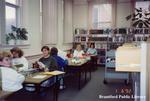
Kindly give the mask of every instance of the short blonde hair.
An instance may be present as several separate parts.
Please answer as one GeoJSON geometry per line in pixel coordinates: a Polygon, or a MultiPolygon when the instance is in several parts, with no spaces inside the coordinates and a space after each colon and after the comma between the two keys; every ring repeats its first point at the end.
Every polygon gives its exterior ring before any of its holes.
{"type": "Polygon", "coordinates": [[[11,57],[11,53],[9,52],[4,51],[0,52],[0,61],[1,61],[6,57],[11,57]]]}

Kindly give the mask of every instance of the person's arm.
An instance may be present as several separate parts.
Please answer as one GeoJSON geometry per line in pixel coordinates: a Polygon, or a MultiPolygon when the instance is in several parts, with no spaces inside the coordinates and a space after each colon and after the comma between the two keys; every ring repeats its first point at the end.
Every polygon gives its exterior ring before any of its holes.
{"type": "Polygon", "coordinates": [[[82,49],[81,52],[83,57],[83,53],[84,55],[85,53],[82,49]]]}
{"type": "Polygon", "coordinates": [[[21,83],[23,83],[25,79],[25,77],[21,74],[17,73],[16,76],[16,82],[21,83]]]}
{"type": "Polygon", "coordinates": [[[9,81],[10,82],[14,82],[11,84],[15,84],[11,86],[13,86],[11,89],[15,91],[17,91],[23,87],[22,85],[25,79],[25,77],[23,75],[12,69],[9,71],[13,74],[9,74],[13,76],[12,77],[9,81]]]}
{"type": "Polygon", "coordinates": [[[77,52],[78,51],[74,50],[73,55],[73,57],[77,57],[77,52]]]}
{"type": "Polygon", "coordinates": [[[21,62],[23,65],[23,67],[21,67],[20,66],[19,71],[24,71],[28,70],[29,66],[29,64],[27,59],[23,57],[22,59],[21,57],[21,62]]]}
{"type": "MultiPolygon", "coordinates": [[[[10,68],[11,69],[7,69],[7,71],[11,76],[12,74],[12,78],[11,81],[19,83],[23,83],[23,82],[25,79],[25,77],[21,74],[14,70],[10,68]]],[[[7,67],[6,66],[6,68],[7,68],[7,67]]]]}
{"type": "Polygon", "coordinates": [[[59,60],[56,60],[59,62],[60,66],[61,67],[65,67],[68,63],[68,61],[67,60],[62,58],[58,56],[59,60]]]}
{"type": "Polygon", "coordinates": [[[49,71],[56,70],[58,70],[58,66],[57,62],[54,57],[49,58],[51,59],[50,62],[49,71]]]}
{"type": "Polygon", "coordinates": [[[97,55],[97,50],[95,48],[95,55],[97,55]]]}
{"type": "Polygon", "coordinates": [[[90,54],[90,50],[89,47],[86,53],[89,54],[90,54]]]}

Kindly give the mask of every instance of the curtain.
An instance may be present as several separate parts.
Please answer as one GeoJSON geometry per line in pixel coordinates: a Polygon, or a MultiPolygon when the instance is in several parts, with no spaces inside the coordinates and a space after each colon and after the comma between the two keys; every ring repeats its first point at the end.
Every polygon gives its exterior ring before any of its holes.
{"type": "Polygon", "coordinates": [[[42,20],[43,24],[41,25],[43,25],[42,30],[43,28],[43,40],[42,38],[43,44],[57,44],[58,38],[58,17],[57,19],[58,15],[57,4],[57,0],[43,0],[42,4],[43,3],[42,9],[43,11],[43,16],[42,20]]]}
{"type": "Polygon", "coordinates": [[[116,27],[116,16],[117,4],[117,0],[92,0],[88,2],[88,7],[89,11],[88,16],[88,29],[92,29],[93,28],[92,19],[93,9],[94,5],[101,4],[112,4],[112,27],[116,27]]]}
{"type": "Polygon", "coordinates": [[[72,20],[72,11],[73,13],[72,4],[72,0],[64,0],[64,36],[63,37],[64,41],[63,39],[64,43],[72,43],[73,41],[73,30],[72,23],[73,25],[72,20]]]}

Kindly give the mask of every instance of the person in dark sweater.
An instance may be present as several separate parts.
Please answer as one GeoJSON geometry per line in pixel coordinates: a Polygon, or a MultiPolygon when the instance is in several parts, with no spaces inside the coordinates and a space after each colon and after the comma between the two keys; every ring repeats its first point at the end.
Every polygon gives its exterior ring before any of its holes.
{"type": "Polygon", "coordinates": [[[69,61],[65,60],[59,56],[58,55],[58,49],[56,47],[52,47],[50,52],[50,56],[54,57],[58,65],[59,70],[63,70],[61,69],[63,68],[69,63],[67,62],[69,61]]]}
{"type": "MultiPolygon", "coordinates": [[[[50,55],[55,58],[56,61],[58,65],[58,67],[60,71],[64,71],[64,69],[68,63],[68,62],[69,61],[65,60],[59,56],[58,55],[58,49],[56,47],[52,47],[54,48],[51,48],[50,55]]],[[[64,89],[65,88],[64,83],[63,77],[64,78],[63,76],[59,76],[60,79],[61,77],[60,84],[60,89],[64,89]]]]}
{"type": "Polygon", "coordinates": [[[43,57],[38,60],[41,62],[47,67],[48,71],[58,70],[58,67],[56,59],[50,55],[50,50],[48,46],[43,46],[41,49],[41,50],[43,53],[43,57]]]}

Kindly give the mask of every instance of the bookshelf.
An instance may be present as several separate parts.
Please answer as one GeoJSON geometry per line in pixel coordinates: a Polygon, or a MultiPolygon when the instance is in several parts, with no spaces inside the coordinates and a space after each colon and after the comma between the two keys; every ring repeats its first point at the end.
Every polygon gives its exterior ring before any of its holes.
{"type": "Polygon", "coordinates": [[[89,30],[78,28],[76,30],[75,28],[74,40],[74,44],[80,43],[84,48],[87,48],[87,44],[90,43],[94,43],[98,53],[98,59],[97,64],[105,66],[105,65],[106,57],[105,59],[106,52],[108,48],[116,48],[124,43],[129,42],[133,42],[146,41],[150,36],[150,28],[117,28],[101,29],[91,29],[89,30]]]}

